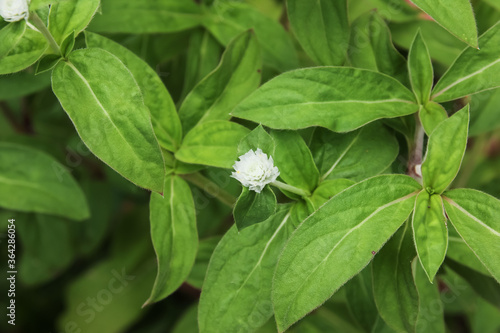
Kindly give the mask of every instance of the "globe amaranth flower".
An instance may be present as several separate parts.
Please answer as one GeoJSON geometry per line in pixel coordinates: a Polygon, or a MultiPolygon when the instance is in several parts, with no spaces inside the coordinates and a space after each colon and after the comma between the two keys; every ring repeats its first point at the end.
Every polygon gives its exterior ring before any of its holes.
{"type": "Polygon", "coordinates": [[[274,166],[274,162],[271,156],[268,157],[259,147],[256,151],[250,150],[245,154],[240,156],[233,166],[235,172],[232,173],[232,177],[240,181],[242,185],[260,194],[265,185],[275,181],[280,174],[278,168],[274,166]]]}
{"type": "Polygon", "coordinates": [[[30,0],[0,0],[0,16],[7,22],[14,22],[19,21],[23,19],[27,19],[29,15],[29,4],[30,0]]]}

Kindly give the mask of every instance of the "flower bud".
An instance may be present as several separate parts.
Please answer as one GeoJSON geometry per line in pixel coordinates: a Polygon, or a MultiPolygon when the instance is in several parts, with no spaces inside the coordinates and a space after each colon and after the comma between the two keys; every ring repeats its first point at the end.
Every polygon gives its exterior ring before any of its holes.
{"type": "Polygon", "coordinates": [[[23,19],[27,19],[29,15],[29,4],[30,0],[0,0],[0,16],[7,22],[14,22],[19,21],[23,19]]]}
{"type": "Polygon", "coordinates": [[[261,149],[258,148],[255,152],[251,150],[239,157],[240,161],[236,161],[233,167],[236,171],[232,173],[232,177],[241,182],[243,186],[247,187],[255,192],[260,193],[265,186],[265,185],[275,181],[280,174],[278,168],[274,166],[274,162],[271,156],[268,158],[267,154],[263,153],[261,149]]]}

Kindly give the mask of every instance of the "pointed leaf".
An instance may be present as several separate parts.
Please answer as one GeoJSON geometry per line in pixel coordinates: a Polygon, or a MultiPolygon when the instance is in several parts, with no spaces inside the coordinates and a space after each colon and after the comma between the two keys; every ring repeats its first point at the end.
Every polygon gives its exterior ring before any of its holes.
{"type": "Polygon", "coordinates": [[[45,72],[51,71],[62,59],[63,58],[59,55],[51,54],[46,54],[48,55],[43,56],[37,64],[35,72],[36,75],[41,74],[45,72]]]}
{"type": "Polygon", "coordinates": [[[276,144],[273,138],[266,131],[260,124],[246,136],[241,140],[238,146],[238,155],[242,155],[246,153],[250,150],[255,150],[260,149],[267,155],[272,157],[274,156],[275,148],[276,144]]]}
{"type": "Polygon", "coordinates": [[[384,126],[379,123],[373,123],[365,126],[353,132],[342,134],[335,133],[328,130],[319,128],[315,131],[311,146],[311,150],[313,154],[315,162],[320,172],[320,180],[338,178],[345,178],[360,181],[369,177],[374,176],[387,169],[396,158],[399,151],[398,143],[396,139],[384,126]]]}
{"type": "Polygon", "coordinates": [[[7,25],[0,30],[0,59],[2,59],[11,52],[13,48],[17,45],[24,34],[26,30],[26,20],[20,20],[22,21],[8,23],[7,25]]]}
{"type": "Polygon", "coordinates": [[[349,26],[346,0],[335,1],[325,0],[314,1],[304,0],[287,0],[287,11],[291,26],[300,44],[309,57],[315,61],[318,65],[333,66],[340,66],[344,64],[349,38],[349,26]]]}
{"type": "Polygon", "coordinates": [[[267,185],[260,193],[250,190],[246,187],[243,187],[242,192],[235,205],[233,213],[235,223],[239,231],[254,224],[262,222],[266,220],[276,212],[277,203],[275,194],[267,185]]]}
{"type": "Polygon", "coordinates": [[[297,132],[287,131],[272,131],[271,135],[276,144],[275,152],[273,156],[274,161],[280,172],[280,176],[287,184],[311,191],[315,189],[318,183],[319,177],[319,173],[313,160],[312,155],[304,140],[297,132]]]}
{"type": "Polygon", "coordinates": [[[475,136],[492,131],[500,128],[500,110],[497,105],[500,105],[500,89],[495,89],[472,96],[471,103],[471,118],[469,136],[475,136]]]}
{"type": "Polygon", "coordinates": [[[347,188],[355,184],[355,182],[351,180],[345,179],[332,179],[330,180],[326,180],[320,183],[313,193],[310,198],[310,202],[311,202],[315,210],[320,208],[320,207],[334,196],[341,192],[347,188]]]}
{"type": "Polygon", "coordinates": [[[1,30],[0,31],[0,59],[0,74],[5,74],[14,73],[24,69],[35,63],[44,53],[48,46],[47,42],[39,32],[31,29],[25,29],[24,34],[19,38],[19,30],[23,25],[14,25],[10,24],[1,30]],[[15,34],[7,33],[6,30],[12,29],[9,27],[15,28],[17,32],[15,34]],[[5,34],[5,39],[1,36],[5,34]]]}
{"type": "Polygon", "coordinates": [[[200,240],[197,253],[196,258],[188,278],[187,278],[186,282],[195,287],[201,290],[205,279],[206,273],[208,267],[209,261],[217,245],[221,239],[221,236],[215,236],[201,240],[200,240]]]}
{"type": "Polygon", "coordinates": [[[446,333],[444,318],[444,306],[440,294],[438,283],[431,284],[426,273],[420,264],[419,264],[416,259],[412,263],[412,268],[414,281],[418,294],[418,304],[419,302],[418,314],[416,317],[415,332],[420,333],[432,332],[441,333],[446,333]]]}
{"type": "Polygon", "coordinates": [[[447,215],[457,231],[478,258],[491,273],[496,280],[500,282],[500,262],[498,259],[498,253],[500,253],[500,221],[498,217],[500,213],[500,200],[482,192],[469,189],[458,189],[445,192],[443,199],[447,215]]]}
{"type": "Polygon", "coordinates": [[[160,301],[175,291],[187,278],[194,263],[198,246],[198,238],[196,224],[196,217],[193,198],[188,184],[179,177],[171,175],[166,178],[164,194],[151,193],[150,209],[151,237],[157,258],[158,268],[156,279],[150,296],[146,304],[160,301]]]}
{"type": "Polygon", "coordinates": [[[58,217],[38,214],[26,219],[22,219],[16,220],[16,225],[23,250],[19,265],[19,276],[23,283],[30,286],[46,282],[61,274],[72,262],[75,256],[75,252],[71,236],[70,221],[58,217]]]}
{"type": "Polygon", "coordinates": [[[297,229],[287,243],[282,253],[276,269],[273,286],[273,301],[276,319],[279,331],[283,331],[327,300],[339,288],[370,262],[374,255],[406,219],[412,210],[417,192],[421,186],[408,176],[398,175],[374,177],[350,187],[334,197],[306,219],[297,229]]]}
{"type": "Polygon", "coordinates": [[[73,122],[80,136],[90,150],[103,161],[123,176],[139,186],[162,193],[165,170],[163,159],[159,146],[153,131],[148,110],[144,104],[141,92],[132,74],[117,57],[102,49],[88,49],[76,50],[69,56],[68,61],[60,62],[55,68],[52,75],[52,87],[61,104],[73,122]]]}
{"type": "Polygon", "coordinates": [[[429,15],[438,23],[451,33],[461,40],[474,47],[478,47],[477,34],[477,29],[472,6],[469,0],[410,0],[416,5],[429,15]]]}
{"type": "Polygon", "coordinates": [[[378,312],[374,301],[372,279],[372,271],[371,266],[367,266],[358,274],[344,285],[347,303],[349,309],[360,326],[362,326],[365,332],[371,332],[378,318],[378,312]]]}
{"type": "Polygon", "coordinates": [[[459,171],[466,147],[467,141],[469,117],[469,107],[468,105],[448,119],[440,123],[431,134],[429,138],[426,155],[422,165],[423,186],[433,193],[440,194],[447,188],[454,179],[459,171]]]}
{"type": "Polygon", "coordinates": [[[199,83],[194,88],[186,97],[180,108],[179,114],[185,134],[195,126],[211,120],[226,120],[230,118],[230,113],[236,105],[255,89],[259,86],[261,76],[259,71],[262,67],[259,47],[253,31],[246,31],[235,38],[227,47],[217,68],[208,75],[199,83]]]}
{"type": "Polygon", "coordinates": [[[415,332],[415,320],[418,313],[418,296],[412,275],[411,264],[416,255],[411,233],[410,225],[407,221],[387,243],[375,257],[372,265],[373,273],[373,290],[376,304],[380,315],[388,325],[397,332],[415,332]]]}
{"type": "Polygon", "coordinates": [[[50,156],[40,151],[16,144],[6,143],[0,143],[0,184],[0,206],[7,209],[56,215],[76,220],[83,220],[88,218],[90,213],[85,196],[78,184],[65,167],[50,156]]]}
{"type": "Polygon", "coordinates": [[[50,6],[50,9],[48,21],[48,29],[55,40],[60,46],[65,39],[67,36],[74,32],[75,37],[82,31],[84,30],[92,19],[98,8],[99,8],[100,0],[73,0],[71,1],[61,1],[50,6]]]}
{"type": "Polygon", "coordinates": [[[447,258],[459,263],[480,273],[487,276],[491,275],[489,271],[486,268],[476,256],[474,252],[469,248],[467,244],[453,227],[452,223],[449,227],[449,241],[447,253],[447,258]]]}
{"type": "Polygon", "coordinates": [[[420,104],[425,105],[429,100],[434,78],[432,63],[428,49],[422,35],[419,30],[416,35],[410,48],[408,59],[408,69],[412,88],[420,104]]]}
{"type": "Polygon", "coordinates": [[[273,309],[271,301],[271,287],[273,274],[279,255],[285,242],[293,229],[288,221],[289,217],[288,209],[282,207],[278,212],[266,221],[247,228],[238,233],[236,226],[232,227],[223,238],[215,250],[209,265],[200,300],[198,319],[201,333],[211,333],[239,331],[252,331],[263,325],[273,315],[273,309]]]}
{"type": "Polygon", "coordinates": [[[421,106],[419,112],[419,118],[424,129],[429,136],[440,123],[448,118],[447,112],[440,104],[430,101],[425,106],[421,106]]]}
{"type": "Polygon", "coordinates": [[[438,82],[433,89],[431,99],[437,102],[442,102],[457,99],[464,96],[495,88],[500,87],[500,23],[497,23],[482,35],[479,40],[479,50],[471,47],[465,49],[438,82]]]}
{"type": "Polygon", "coordinates": [[[226,45],[234,38],[246,30],[253,30],[260,46],[262,50],[262,58],[265,65],[276,71],[281,72],[297,68],[298,64],[297,56],[293,41],[280,23],[268,17],[247,3],[233,1],[223,3],[219,6],[212,6],[212,12],[206,16],[203,23],[206,28],[221,44],[226,45]]]}
{"type": "Polygon", "coordinates": [[[167,33],[185,30],[198,26],[201,22],[203,17],[200,5],[193,1],[163,0],[152,0],[145,2],[124,2],[121,0],[101,0],[101,15],[96,15],[90,27],[91,31],[114,33],[130,33],[134,34],[147,33],[167,33]]]}
{"type": "Polygon", "coordinates": [[[500,285],[498,281],[488,275],[484,275],[457,262],[448,259],[444,262],[447,268],[447,274],[452,276],[453,272],[456,273],[459,277],[455,277],[456,280],[461,277],[468,283],[468,286],[462,282],[463,289],[470,287],[474,293],[481,297],[485,300],[489,302],[497,308],[500,308],[500,285]],[[450,273],[449,268],[453,271],[450,273]]]}
{"type": "Polygon", "coordinates": [[[175,105],[169,93],[157,73],[145,62],[139,57],[129,50],[117,43],[111,40],[93,33],[85,32],[86,42],[88,47],[102,48],[119,58],[132,73],[144,97],[144,103],[148,108],[151,115],[151,119],[154,131],[161,146],[171,151],[177,150],[180,145],[182,138],[182,129],[175,105]]]}
{"type": "Polygon", "coordinates": [[[388,75],[397,79],[406,86],[410,87],[406,60],[393,45],[392,40],[391,33],[386,23],[379,13],[375,11],[370,11],[356,19],[351,26],[350,44],[348,52],[348,56],[350,64],[355,67],[368,69],[380,72],[388,75]]]}
{"type": "Polygon", "coordinates": [[[314,126],[321,126],[339,132],[350,131],[377,119],[398,117],[416,112],[418,108],[411,92],[395,79],[373,71],[343,67],[318,67],[301,69],[287,72],[267,82],[236,107],[232,114],[237,117],[250,120],[276,129],[296,129],[314,126]]]}
{"type": "Polygon", "coordinates": [[[429,195],[428,191],[422,190],[417,197],[413,214],[412,222],[412,226],[415,244],[418,256],[421,264],[430,282],[432,282],[446,255],[448,243],[448,232],[446,224],[446,217],[444,216],[443,203],[440,195],[429,195]]]}
{"type": "Polygon", "coordinates": [[[250,131],[245,127],[236,123],[225,121],[210,121],[197,126],[187,134],[179,150],[176,152],[175,157],[183,162],[194,164],[200,164],[226,168],[231,168],[239,156],[237,149],[238,144],[250,131]]]}
{"type": "Polygon", "coordinates": [[[202,79],[215,69],[219,63],[223,48],[211,34],[207,30],[201,29],[195,29],[190,35],[186,58],[186,68],[182,93],[182,100],[202,79]]]}

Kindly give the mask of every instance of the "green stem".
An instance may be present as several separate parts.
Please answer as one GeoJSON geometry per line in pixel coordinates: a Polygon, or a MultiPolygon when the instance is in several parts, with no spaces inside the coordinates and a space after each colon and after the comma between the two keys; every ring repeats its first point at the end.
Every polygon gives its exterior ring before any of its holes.
{"type": "Polygon", "coordinates": [[[41,19],[35,12],[31,12],[30,17],[31,20],[34,26],[35,26],[48,42],[50,46],[55,53],[56,54],[61,54],[61,51],[59,46],[53,37],[50,32],[41,19]]]}
{"type": "Polygon", "coordinates": [[[417,114],[416,119],[416,124],[414,140],[412,143],[409,154],[409,159],[407,165],[407,174],[416,180],[421,183],[422,179],[421,175],[417,174],[415,167],[422,164],[423,152],[423,144],[425,135],[426,134],[417,114]]]}
{"type": "Polygon", "coordinates": [[[289,185],[280,181],[273,181],[275,182],[271,182],[270,184],[276,187],[284,190],[301,196],[302,197],[307,197],[311,195],[312,194],[308,191],[298,188],[294,186],[289,185]]]}
{"type": "Polygon", "coordinates": [[[221,188],[216,184],[201,174],[202,173],[196,172],[198,173],[179,175],[184,179],[190,182],[212,196],[216,198],[223,203],[232,208],[236,202],[237,199],[227,192],[221,188]]]}

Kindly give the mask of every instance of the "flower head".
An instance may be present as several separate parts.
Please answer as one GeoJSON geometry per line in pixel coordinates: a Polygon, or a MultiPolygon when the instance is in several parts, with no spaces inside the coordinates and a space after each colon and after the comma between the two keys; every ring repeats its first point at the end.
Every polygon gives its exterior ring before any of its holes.
{"type": "Polygon", "coordinates": [[[23,19],[27,19],[29,15],[29,4],[30,0],[0,0],[0,14],[6,22],[14,22],[19,21],[23,19]]]}
{"type": "Polygon", "coordinates": [[[251,150],[239,157],[239,161],[236,161],[233,167],[236,171],[232,173],[232,177],[241,182],[243,186],[247,187],[255,192],[260,193],[265,186],[265,185],[275,181],[280,174],[278,168],[274,166],[274,162],[271,156],[268,157],[259,147],[255,152],[251,150]]]}

